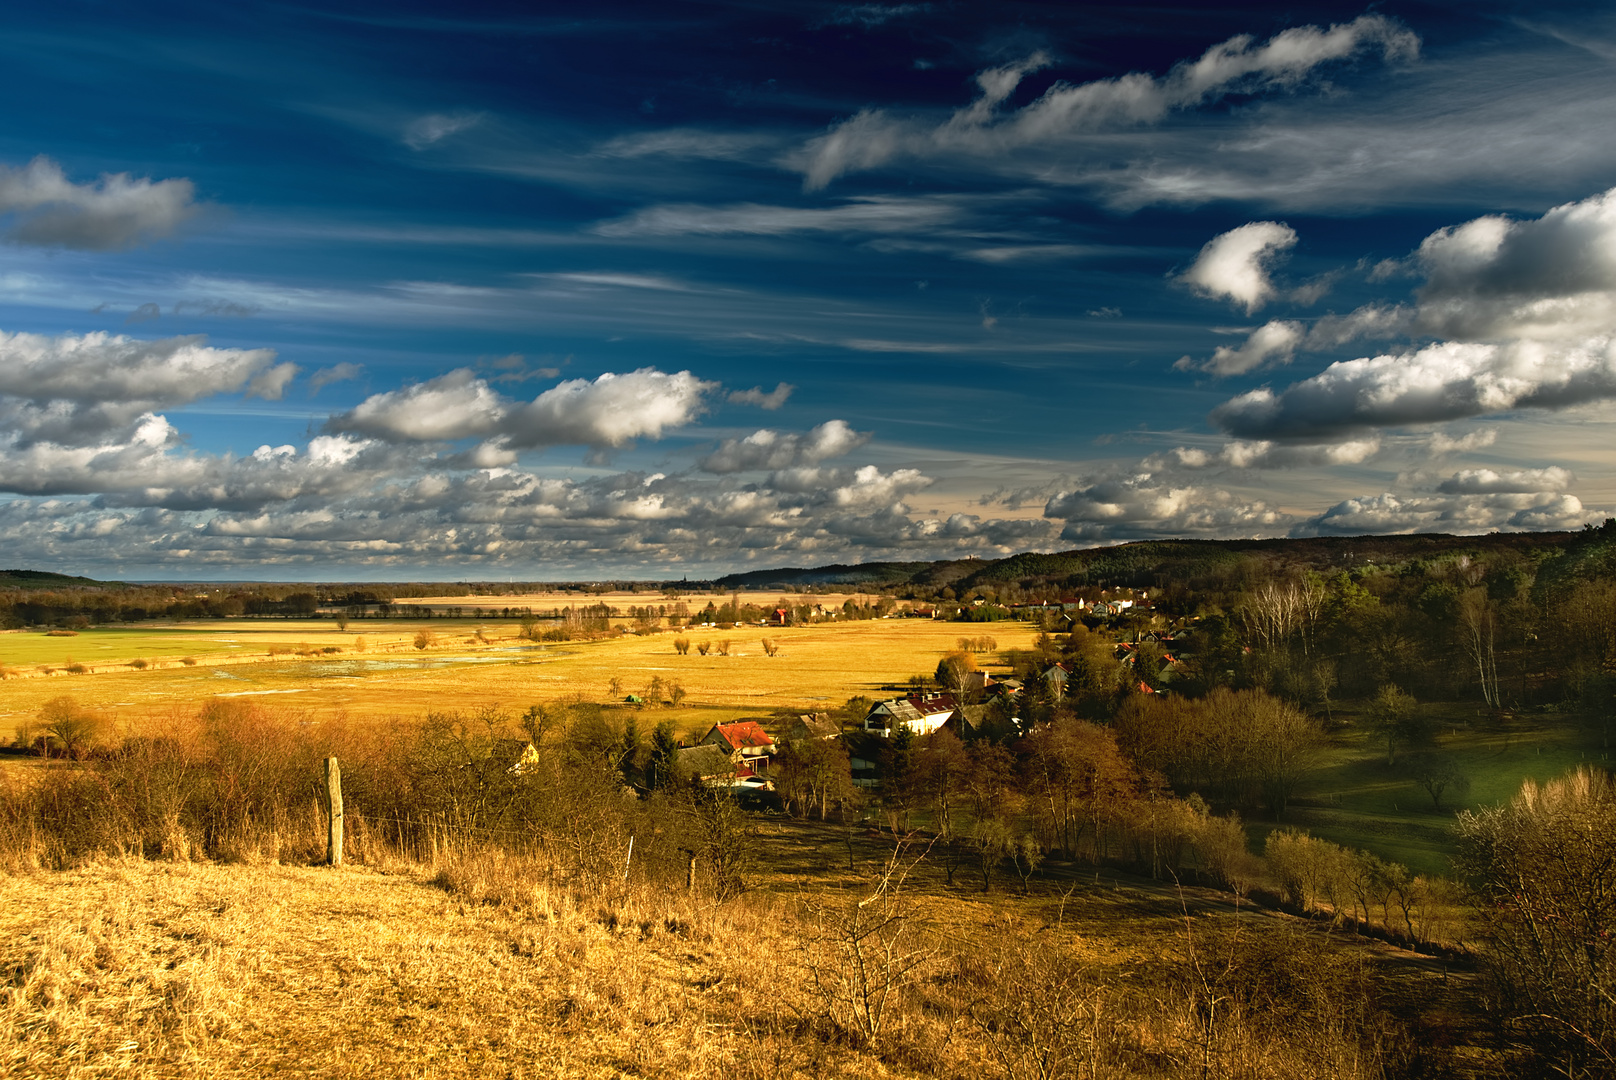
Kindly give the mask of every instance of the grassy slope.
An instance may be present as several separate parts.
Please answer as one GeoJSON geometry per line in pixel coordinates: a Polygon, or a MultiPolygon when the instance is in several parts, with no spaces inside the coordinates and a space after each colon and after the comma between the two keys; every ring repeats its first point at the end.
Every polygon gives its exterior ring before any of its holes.
{"type": "MultiPolygon", "coordinates": [[[[1388,1008],[1445,1024],[1459,984],[1420,959],[1374,943],[1322,939],[1281,915],[1235,917],[1217,894],[1056,877],[1023,899],[1002,882],[990,893],[945,887],[939,869],[928,863],[908,878],[907,945],[921,963],[914,985],[930,1006],[895,1013],[881,1052],[858,1052],[829,1028],[802,958],[812,935],[796,920],[799,902],[867,892],[890,845],[862,836],[855,840],[852,872],[836,830],[784,823],[763,830],[764,888],[723,905],[641,886],[582,902],[534,878],[518,880],[500,860],[467,862],[440,873],[436,889],[424,868],[229,866],[127,862],[0,879],[0,965],[11,974],[11,992],[0,1000],[0,1071],[24,1075],[258,1076],[285,1072],[313,1076],[926,1076],[979,1077],[993,1067],[968,1014],[942,1015],[1018,974],[986,963],[1001,948],[1053,949],[1076,965],[1093,991],[1130,1014],[1118,1022],[1175,1058],[1189,1035],[1165,966],[1187,945],[1239,926],[1250,939],[1306,933],[1311,947],[1343,950],[1378,970],[1388,1008]]],[[[1261,1076],[1294,1075],[1295,1059],[1279,1060],[1261,1076]]],[[[1032,985],[1035,998],[1056,988],[1032,985]]]]}
{"type": "Polygon", "coordinates": [[[701,979],[704,958],[675,937],[623,949],[608,930],[582,921],[546,935],[507,909],[465,904],[409,878],[362,870],[133,864],[4,881],[4,964],[23,974],[0,1031],[9,1070],[34,1075],[116,1072],[144,1075],[260,1076],[265,1075],[612,1076],[652,1061],[691,1076],[714,1074],[739,1054],[739,1039],[671,1022],[688,1011],[678,999],[701,979]]]}

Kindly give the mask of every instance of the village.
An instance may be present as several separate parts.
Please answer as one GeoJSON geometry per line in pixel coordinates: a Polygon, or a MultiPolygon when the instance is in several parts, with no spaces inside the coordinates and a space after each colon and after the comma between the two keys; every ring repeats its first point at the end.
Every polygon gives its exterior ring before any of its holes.
{"type": "MultiPolygon", "coordinates": [[[[1027,670],[996,675],[977,667],[973,656],[997,644],[985,638],[959,638],[959,648],[942,659],[933,677],[915,676],[911,692],[876,700],[854,698],[842,711],[771,715],[716,723],[697,741],[677,747],[676,772],[681,778],[742,793],[780,792],[788,809],[806,761],[808,770],[821,775],[827,767],[844,773],[852,789],[880,790],[890,741],[923,739],[941,732],[965,745],[983,739],[1008,744],[1031,733],[1035,722],[1023,716],[1028,687],[1046,705],[1064,700],[1074,671],[1070,660],[1043,662],[1018,656],[1003,666],[1014,668],[1018,662],[1027,670]],[[840,746],[827,756],[820,748],[834,740],[840,746]]],[[[1142,589],[1136,595],[1088,600],[1079,597],[1010,605],[997,609],[1060,633],[1084,628],[1109,629],[1120,639],[1108,651],[1116,663],[1115,684],[1139,694],[1164,697],[1191,655],[1192,626],[1165,629],[1142,589]],[[1124,614],[1133,616],[1125,628],[1117,623],[1124,614]]],[[[978,595],[957,604],[897,608],[884,617],[967,620],[991,602],[978,595]]],[[[778,607],[769,615],[772,626],[790,625],[795,613],[790,607],[778,607]]],[[[815,608],[816,618],[833,618],[836,612],[815,608]]],[[[629,694],[624,703],[643,706],[642,698],[629,694]]]]}

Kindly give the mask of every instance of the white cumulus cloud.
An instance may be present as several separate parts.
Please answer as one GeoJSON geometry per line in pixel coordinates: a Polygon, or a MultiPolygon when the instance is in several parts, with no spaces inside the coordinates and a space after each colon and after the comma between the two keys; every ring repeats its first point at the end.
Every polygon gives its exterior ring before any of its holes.
{"type": "Polygon", "coordinates": [[[1097,480],[1084,486],[1054,494],[1046,503],[1043,516],[1066,522],[1060,538],[1074,541],[1098,539],[1114,540],[1172,536],[1273,535],[1290,522],[1286,514],[1260,501],[1246,501],[1226,491],[1190,485],[1178,485],[1149,472],[1131,476],[1097,480]]]}
{"type": "Polygon", "coordinates": [[[1288,364],[1306,337],[1305,327],[1299,322],[1274,320],[1257,329],[1239,347],[1219,346],[1209,360],[1197,362],[1186,355],[1173,365],[1180,370],[1201,370],[1220,377],[1239,375],[1267,366],[1288,364]]]}
{"type": "Polygon", "coordinates": [[[1181,280],[1199,294],[1216,299],[1227,299],[1242,307],[1249,313],[1263,306],[1275,293],[1268,273],[1276,257],[1297,244],[1297,233],[1287,225],[1272,221],[1259,221],[1246,224],[1217,236],[1202,248],[1196,260],[1181,276],[1181,280]]]}
{"type": "Polygon", "coordinates": [[[1436,491],[1445,494],[1523,494],[1564,491],[1574,480],[1573,474],[1561,467],[1549,467],[1541,469],[1507,470],[1502,472],[1491,469],[1461,470],[1439,484],[1436,491]]]}
{"type": "Polygon", "coordinates": [[[291,364],[276,364],[274,350],[213,348],[199,335],[148,341],[103,333],[55,336],[0,332],[0,438],[28,442],[38,439],[65,445],[94,445],[115,432],[125,432],[144,415],[165,407],[179,406],[219,394],[246,389],[264,398],[278,398],[297,369],[291,364]]]}
{"type": "Polygon", "coordinates": [[[19,169],[0,165],[0,215],[13,215],[6,237],[17,243],[89,250],[117,250],[171,235],[196,212],[193,183],[185,179],[150,180],[121,173],[104,175],[95,183],[72,183],[58,163],[41,155],[19,169]]]}
{"type": "Polygon", "coordinates": [[[469,436],[489,434],[497,430],[508,409],[508,403],[484,381],[467,369],[457,369],[429,381],[374,395],[346,414],[331,419],[329,426],[332,430],[357,432],[381,438],[423,440],[451,440],[469,436]]]}
{"type": "Polygon", "coordinates": [[[761,429],[744,438],[725,440],[715,452],[702,460],[701,467],[708,472],[724,474],[756,470],[793,470],[846,454],[868,442],[871,434],[856,432],[844,421],[836,419],[826,422],[801,435],[761,429]]]}
{"type": "Polygon", "coordinates": [[[1548,491],[1533,493],[1402,495],[1387,493],[1344,500],[1296,527],[1296,535],[1353,535],[1429,532],[1472,533],[1487,531],[1531,531],[1575,529],[1593,517],[1576,496],[1560,492],[1548,491]]]}
{"type": "Polygon", "coordinates": [[[329,431],[350,431],[389,440],[449,441],[476,436],[488,436],[490,441],[473,453],[479,468],[511,463],[511,450],[567,445],[615,449],[638,437],[659,438],[666,429],[686,425],[704,410],[706,396],[718,387],[685,371],[669,374],[649,367],[623,374],[605,373],[595,379],[567,380],[525,403],[506,398],[468,369],[458,369],[429,381],[371,396],[354,409],[327,422],[329,431]]]}
{"type": "Polygon", "coordinates": [[[1429,334],[1463,340],[1510,338],[1571,341],[1616,331],[1616,188],[1587,199],[1554,207],[1537,219],[1520,221],[1493,214],[1432,233],[1420,246],[1414,257],[1427,280],[1419,292],[1419,327],[1429,334]]]}
{"type": "Polygon", "coordinates": [[[1276,393],[1265,386],[1234,398],[1212,411],[1211,420],[1226,433],[1240,438],[1322,441],[1382,427],[1428,424],[1523,408],[1557,408],[1616,396],[1616,345],[1607,337],[1572,346],[1555,346],[1526,340],[1501,344],[1443,342],[1416,350],[1334,363],[1319,374],[1276,393]]]}
{"type": "Polygon", "coordinates": [[[1248,441],[1232,441],[1214,450],[1191,447],[1178,447],[1165,455],[1146,459],[1144,467],[1154,470],[1175,467],[1193,469],[1224,468],[1258,469],[1307,467],[1358,464],[1376,455],[1381,447],[1380,438],[1372,436],[1368,438],[1310,445],[1284,444],[1266,440],[1248,441]]]}
{"type": "Polygon", "coordinates": [[[585,379],[568,380],[539,395],[534,401],[511,411],[501,428],[509,444],[516,447],[583,445],[599,448],[620,447],[636,437],[659,438],[665,430],[686,425],[704,410],[706,395],[718,389],[718,384],[701,380],[687,370],[671,374],[647,367],[623,374],[605,373],[592,381],[585,379]]]}

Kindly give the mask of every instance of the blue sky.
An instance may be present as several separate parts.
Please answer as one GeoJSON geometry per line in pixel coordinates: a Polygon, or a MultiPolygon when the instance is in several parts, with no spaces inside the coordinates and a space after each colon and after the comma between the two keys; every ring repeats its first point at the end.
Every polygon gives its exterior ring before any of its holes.
{"type": "Polygon", "coordinates": [[[1616,18],[1604,4],[1106,5],[1005,3],[455,5],[391,3],[310,6],[68,3],[7,10],[0,44],[0,563],[130,578],[559,578],[699,576],[762,566],[1007,554],[1155,537],[1573,528],[1616,511],[1616,18]]]}

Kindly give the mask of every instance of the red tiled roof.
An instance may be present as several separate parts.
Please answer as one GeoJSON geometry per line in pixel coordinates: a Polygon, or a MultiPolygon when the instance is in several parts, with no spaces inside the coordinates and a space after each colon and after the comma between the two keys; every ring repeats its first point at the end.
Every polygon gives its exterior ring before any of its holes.
{"type": "Polygon", "coordinates": [[[773,746],[773,740],[757,721],[742,721],[728,724],[719,724],[714,727],[727,744],[733,749],[752,747],[773,746]]]}

